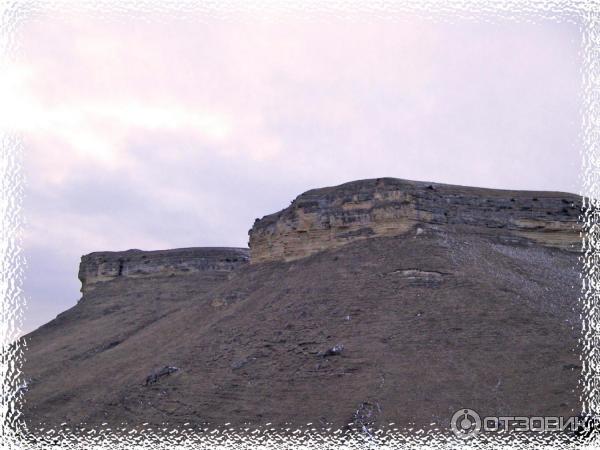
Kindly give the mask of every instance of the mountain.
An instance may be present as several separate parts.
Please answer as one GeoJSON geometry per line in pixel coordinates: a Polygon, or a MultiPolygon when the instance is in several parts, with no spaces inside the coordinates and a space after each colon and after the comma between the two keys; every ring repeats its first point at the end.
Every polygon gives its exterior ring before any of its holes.
{"type": "Polygon", "coordinates": [[[59,427],[61,423],[97,425],[101,423],[182,427],[192,423],[289,426],[326,423],[334,427],[395,424],[420,428],[448,427],[454,411],[469,407],[484,415],[576,416],[581,411],[579,378],[581,366],[577,343],[582,329],[579,309],[581,240],[579,220],[582,198],[568,193],[495,190],[382,178],[307,191],[281,211],[256,220],[249,234],[249,248],[195,248],[155,251],[96,252],[82,257],[79,274],[83,294],[77,305],[23,338],[26,345],[23,375],[26,382],[22,419],[31,427],[59,427]]]}

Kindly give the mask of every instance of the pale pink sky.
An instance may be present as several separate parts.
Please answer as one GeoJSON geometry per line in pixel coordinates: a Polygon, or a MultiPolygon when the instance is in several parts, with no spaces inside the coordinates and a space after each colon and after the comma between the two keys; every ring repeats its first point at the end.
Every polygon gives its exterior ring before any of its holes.
{"type": "Polygon", "coordinates": [[[252,220],[287,206],[295,196],[308,189],[360,179],[386,176],[475,186],[579,192],[581,38],[575,25],[552,23],[436,23],[408,16],[401,22],[372,20],[368,23],[333,20],[316,23],[289,17],[282,21],[226,21],[147,17],[143,20],[50,13],[26,23],[21,30],[22,57],[0,77],[0,99],[11,108],[0,108],[0,124],[24,135],[26,187],[25,214],[27,222],[24,245],[28,263],[25,291],[28,301],[25,332],[45,323],[79,299],[77,272],[80,255],[98,250],[155,249],[189,246],[245,246],[252,220]]]}

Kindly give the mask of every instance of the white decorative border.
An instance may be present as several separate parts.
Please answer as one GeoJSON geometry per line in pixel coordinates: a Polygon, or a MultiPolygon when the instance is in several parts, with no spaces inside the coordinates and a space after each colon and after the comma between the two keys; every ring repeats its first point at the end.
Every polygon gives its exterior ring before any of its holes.
{"type": "MultiPolygon", "coordinates": [[[[496,20],[525,22],[564,21],[579,23],[582,34],[584,105],[582,116],[582,180],[584,200],[583,223],[583,286],[581,298],[583,331],[583,374],[582,378],[584,411],[600,414],[600,219],[600,58],[600,1],[475,0],[453,1],[426,0],[418,1],[344,1],[322,2],[318,0],[296,1],[289,0],[217,1],[201,0],[172,2],[148,1],[45,2],[4,0],[0,5],[0,70],[10,64],[18,49],[19,26],[35,17],[42,8],[102,15],[137,17],[150,10],[184,20],[187,14],[200,11],[213,20],[234,20],[240,15],[258,20],[276,20],[288,15],[301,16],[309,20],[334,16],[339,20],[383,19],[393,21],[400,15],[413,14],[435,21],[462,20],[481,22],[496,20]]],[[[17,382],[23,351],[12,344],[17,336],[21,325],[24,299],[21,291],[24,262],[21,251],[22,200],[24,179],[21,167],[22,148],[19,138],[0,129],[0,178],[1,186],[0,209],[0,289],[2,297],[0,327],[2,395],[0,400],[1,444],[3,448],[45,448],[53,439],[60,438],[63,449],[78,446],[101,448],[177,447],[262,448],[323,448],[341,445],[340,436],[323,433],[315,429],[298,430],[294,437],[282,439],[277,430],[253,429],[251,433],[222,429],[209,434],[182,429],[173,431],[168,438],[160,437],[160,430],[149,430],[128,434],[128,430],[77,430],[57,430],[48,434],[48,443],[25,442],[14,425],[18,409],[17,382]]],[[[419,433],[392,430],[370,439],[354,436],[342,442],[345,448],[449,447],[468,446],[475,448],[500,447],[529,447],[572,448],[574,443],[558,443],[539,438],[486,436],[487,441],[448,442],[436,431],[419,433]]],[[[599,443],[596,433],[587,444],[592,449],[599,443]]]]}
{"type": "MultiPolygon", "coordinates": [[[[600,414],[600,3],[596,2],[580,11],[584,20],[582,31],[584,64],[583,73],[583,92],[584,108],[582,116],[582,135],[583,139],[582,158],[582,181],[584,200],[584,208],[582,216],[583,228],[583,267],[582,276],[583,282],[581,299],[582,309],[583,347],[582,357],[583,365],[582,377],[583,391],[583,410],[596,415],[600,414]]],[[[600,437],[597,432],[593,438],[597,446],[600,437]]]]}

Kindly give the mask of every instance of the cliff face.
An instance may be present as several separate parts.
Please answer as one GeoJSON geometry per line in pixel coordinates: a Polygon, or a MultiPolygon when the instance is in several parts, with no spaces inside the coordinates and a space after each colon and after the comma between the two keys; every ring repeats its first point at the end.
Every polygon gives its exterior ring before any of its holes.
{"type": "Polygon", "coordinates": [[[441,228],[462,227],[475,234],[493,234],[510,240],[533,241],[542,245],[578,252],[581,247],[580,228],[577,220],[581,209],[581,197],[568,193],[495,190],[411,181],[389,178],[383,178],[346,183],[340,186],[312,190],[298,196],[288,208],[257,220],[249,233],[251,263],[281,260],[290,261],[366,238],[402,235],[426,226],[441,228]]]}
{"type": "Polygon", "coordinates": [[[249,258],[249,253],[247,249],[239,248],[184,248],[171,250],[153,251],[130,250],[121,252],[96,252],[82,256],[78,277],[82,284],[81,293],[88,292],[96,287],[98,283],[106,282],[121,277],[133,278],[180,275],[201,272],[229,272],[248,262],[249,258]]]}

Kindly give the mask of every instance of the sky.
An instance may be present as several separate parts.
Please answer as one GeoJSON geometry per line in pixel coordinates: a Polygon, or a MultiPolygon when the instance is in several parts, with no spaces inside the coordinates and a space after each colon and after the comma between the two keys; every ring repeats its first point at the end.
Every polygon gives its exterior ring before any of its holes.
{"type": "Polygon", "coordinates": [[[0,104],[0,125],[23,136],[23,168],[26,179],[24,205],[25,226],[23,245],[27,263],[24,286],[27,303],[23,332],[29,332],[75,304],[80,297],[77,275],[80,256],[94,251],[209,246],[246,246],[253,219],[278,211],[305,190],[359,179],[389,177],[496,188],[569,191],[580,193],[581,39],[577,26],[568,23],[436,22],[408,16],[400,22],[379,20],[314,22],[289,18],[278,21],[183,20],[166,17],[145,20],[48,13],[22,25],[20,38],[20,58],[0,75],[0,104]]]}

